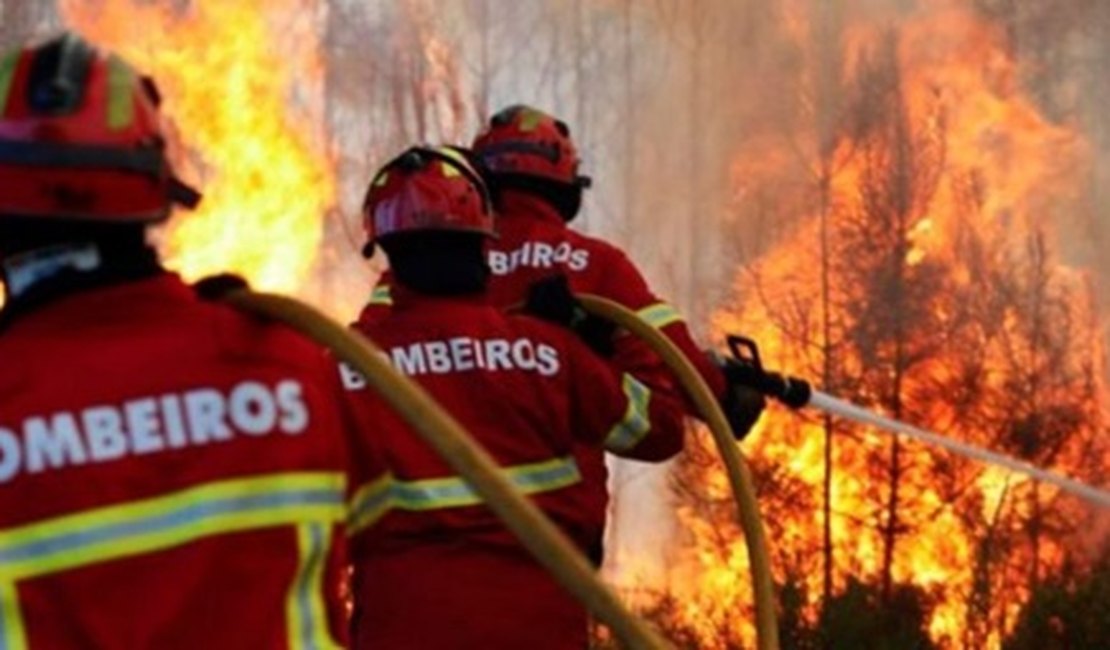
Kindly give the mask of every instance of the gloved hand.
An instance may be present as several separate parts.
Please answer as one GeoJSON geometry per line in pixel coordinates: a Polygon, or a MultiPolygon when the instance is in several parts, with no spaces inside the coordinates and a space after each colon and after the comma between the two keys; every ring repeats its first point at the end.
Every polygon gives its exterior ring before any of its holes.
{"type": "Polygon", "coordinates": [[[766,398],[760,393],[748,387],[730,383],[721,404],[724,413],[732,431],[734,438],[738,441],[742,441],[758,421],[766,405],[766,398]]]}
{"type": "Polygon", "coordinates": [[[751,387],[747,384],[752,367],[740,360],[723,357],[714,351],[707,351],[709,358],[721,371],[727,383],[726,391],[720,404],[736,440],[740,441],[744,439],[757,422],[766,406],[766,399],[761,392],[751,387]]]}
{"type": "Polygon", "coordinates": [[[529,288],[523,311],[538,318],[566,327],[571,330],[591,348],[601,356],[610,357],[614,352],[614,339],[615,326],[608,321],[588,313],[575,298],[565,275],[557,275],[533,283],[529,288]]]}

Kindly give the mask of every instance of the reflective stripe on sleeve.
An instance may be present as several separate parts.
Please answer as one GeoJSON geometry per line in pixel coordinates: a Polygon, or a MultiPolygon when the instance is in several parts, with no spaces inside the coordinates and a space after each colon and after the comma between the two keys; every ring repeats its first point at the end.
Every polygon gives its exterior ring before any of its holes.
{"type": "Polygon", "coordinates": [[[663,302],[659,302],[639,310],[636,312],[639,317],[653,327],[657,329],[661,329],[684,319],[674,307],[667,303],[663,302]]]}
{"type": "Polygon", "coordinates": [[[651,430],[651,425],[648,411],[651,398],[651,392],[649,388],[628,374],[623,374],[622,389],[628,400],[628,406],[622,419],[610,431],[605,441],[605,448],[612,452],[619,453],[633,449],[651,430]]]}
{"type": "MultiPolygon", "coordinates": [[[[414,512],[478,505],[483,501],[462,477],[449,477],[412,481],[403,481],[385,475],[358,491],[351,506],[352,518],[349,524],[349,532],[353,534],[372,525],[390,510],[395,509],[414,512]]],[[[571,456],[542,462],[503,468],[511,483],[525,494],[531,495],[558,490],[580,482],[581,476],[576,463],[571,456]]]]}
{"type": "Polygon", "coordinates": [[[382,285],[374,288],[368,303],[369,305],[390,306],[393,304],[391,293],[391,287],[387,285],[382,285]]]}

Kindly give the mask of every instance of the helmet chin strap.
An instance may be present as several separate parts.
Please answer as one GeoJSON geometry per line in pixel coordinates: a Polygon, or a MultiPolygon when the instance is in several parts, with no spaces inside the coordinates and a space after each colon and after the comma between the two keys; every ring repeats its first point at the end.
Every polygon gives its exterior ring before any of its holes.
{"type": "Polygon", "coordinates": [[[99,249],[95,243],[66,243],[35,249],[8,257],[0,265],[0,272],[3,276],[9,299],[19,299],[37,286],[67,272],[89,273],[101,268],[103,260],[99,249]]]}
{"type": "Polygon", "coordinates": [[[10,317],[14,311],[21,312],[75,292],[153,277],[164,272],[154,249],[147,243],[145,228],[136,224],[115,224],[109,225],[70,221],[42,222],[29,226],[26,220],[13,219],[6,221],[0,220],[0,274],[3,280],[8,300],[2,311],[10,317]]]}
{"type": "Polygon", "coordinates": [[[583,188],[579,186],[572,186],[563,192],[557,194],[549,199],[563,218],[565,222],[569,223],[577,217],[581,209],[583,194],[583,188]]]}

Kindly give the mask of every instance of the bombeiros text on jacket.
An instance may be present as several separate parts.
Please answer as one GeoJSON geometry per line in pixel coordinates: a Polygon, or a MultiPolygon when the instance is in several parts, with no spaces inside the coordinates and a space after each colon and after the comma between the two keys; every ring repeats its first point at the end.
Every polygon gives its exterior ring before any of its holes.
{"type": "Polygon", "coordinates": [[[517,249],[510,251],[489,251],[488,262],[493,273],[499,276],[509,275],[519,268],[550,269],[563,266],[572,271],[584,271],[589,265],[590,250],[575,248],[567,242],[554,245],[543,242],[527,241],[517,249]]]}
{"type": "Polygon", "coordinates": [[[277,432],[298,436],[306,431],[311,421],[301,382],[289,379],[275,382],[243,381],[225,390],[203,387],[180,392],[138,397],[122,403],[94,405],[83,409],[32,415],[17,423],[0,421],[0,485],[23,473],[31,474],[73,466],[112,461],[122,458],[229,441],[241,436],[261,438],[277,432]]]}
{"type": "MultiPolygon", "coordinates": [[[[561,368],[559,353],[555,347],[523,337],[513,339],[503,338],[480,339],[471,337],[459,336],[444,340],[420,341],[388,348],[384,353],[394,367],[407,376],[431,374],[440,375],[477,370],[491,372],[514,370],[537,373],[546,377],[556,376],[561,368]]],[[[350,390],[360,390],[366,386],[365,378],[345,364],[339,364],[344,387],[350,390]]]]}

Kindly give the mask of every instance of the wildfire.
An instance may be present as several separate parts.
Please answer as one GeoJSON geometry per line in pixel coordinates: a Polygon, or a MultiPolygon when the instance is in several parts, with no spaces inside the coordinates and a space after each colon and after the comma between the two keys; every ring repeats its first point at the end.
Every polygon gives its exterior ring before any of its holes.
{"type": "MultiPolygon", "coordinates": [[[[1085,277],[1058,262],[1052,218],[1076,196],[1088,151],[1076,131],[1047,120],[1023,92],[1002,31],[964,7],[938,0],[893,29],[887,24],[859,22],[843,26],[844,114],[833,120],[836,138],[826,138],[819,123],[787,125],[794,143],[755,133],[735,162],[738,197],[766,187],[795,188],[798,151],[811,157],[802,167],[827,171],[827,196],[785,200],[790,235],[739,276],[736,288],[744,306],[717,315],[714,328],[755,337],[769,366],[813,379],[831,391],[908,421],[1089,480],[1107,470],[1106,448],[1095,441],[1105,394],[1102,344],[1085,277]],[[828,302],[821,282],[822,260],[828,260],[828,302]]],[[[303,291],[321,244],[324,217],[338,192],[325,142],[318,0],[59,0],[66,20],[84,34],[118,51],[160,82],[176,138],[190,151],[177,165],[206,193],[200,210],[171,224],[162,243],[169,262],[189,279],[225,269],[240,272],[262,289],[303,291]]],[[[1029,481],[861,428],[834,423],[831,487],[831,597],[847,599],[857,583],[876,586],[877,597],[893,603],[904,588],[920,593],[924,628],[939,647],[998,648],[1037,580],[1065,564],[1067,535],[1082,514],[1081,506],[1029,481]]],[[[665,603],[637,593],[636,602],[690,632],[689,644],[709,649],[752,645],[754,630],[747,560],[725,481],[704,438],[687,455],[680,520],[688,544],[667,568],[670,593],[665,603]]],[[[784,627],[812,625],[829,609],[823,598],[826,425],[819,417],[788,417],[780,412],[766,416],[745,445],[758,479],[777,580],[782,587],[784,627]]],[[[389,67],[406,71],[393,122],[409,125],[416,139],[458,139],[466,130],[467,108],[460,64],[430,19],[446,9],[425,0],[405,0],[399,5],[415,33],[398,39],[389,67]]],[[[797,1],[785,19],[784,32],[800,42],[812,37],[806,9],[822,3],[797,1]]],[[[824,77],[815,52],[807,55],[799,86],[817,85],[824,77]]],[[[630,556],[623,579],[653,572],[630,556]]],[[[868,597],[847,603],[857,617],[874,614],[861,606],[868,597]]]]}
{"type": "MultiPolygon", "coordinates": [[[[1076,196],[1075,180],[1086,161],[1085,143],[1073,130],[1050,123],[1024,95],[1000,31],[971,13],[942,4],[916,16],[897,32],[875,25],[849,25],[848,75],[864,99],[854,106],[830,158],[828,210],[796,215],[789,237],[739,276],[737,290],[746,303],[715,318],[717,332],[739,331],[754,337],[773,366],[821,381],[828,356],[828,388],[898,417],[1095,481],[1107,467],[1107,450],[1096,443],[1104,394],[1101,340],[1085,277],[1056,260],[1050,216],[1076,196]],[[830,301],[823,312],[821,272],[822,217],[829,254],[830,301]]],[[[903,587],[919,592],[924,628],[939,647],[998,648],[1037,581],[1064,564],[1067,530],[1075,531],[1083,506],[1023,479],[857,427],[835,424],[831,485],[832,597],[848,599],[855,583],[871,584],[889,609],[903,587]]],[[[788,418],[779,413],[766,417],[745,447],[759,478],[777,579],[794,601],[784,625],[814,624],[822,611],[823,576],[825,431],[822,419],[788,418]]],[[[700,490],[679,513],[690,545],[672,583],[673,622],[696,635],[696,647],[724,648],[753,641],[747,568],[730,507],[719,493],[720,469],[694,456],[684,469],[700,490]]],[[[737,162],[737,182],[748,186],[789,173],[766,163],[785,159],[776,152],[748,151],[737,162]]],[[[857,600],[855,616],[872,616],[857,600]]]]}
{"type": "Polygon", "coordinates": [[[241,273],[260,289],[296,292],[307,279],[322,238],[322,221],[336,194],[333,165],[323,146],[322,95],[323,64],[318,52],[316,0],[196,0],[186,3],[127,0],[60,0],[64,18],[88,37],[117,51],[157,80],[172,121],[172,132],[189,152],[178,164],[185,175],[197,181],[205,196],[199,210],[172,222],[162,247],[169,264],[190,280],[223,270],[241,273]]]}

